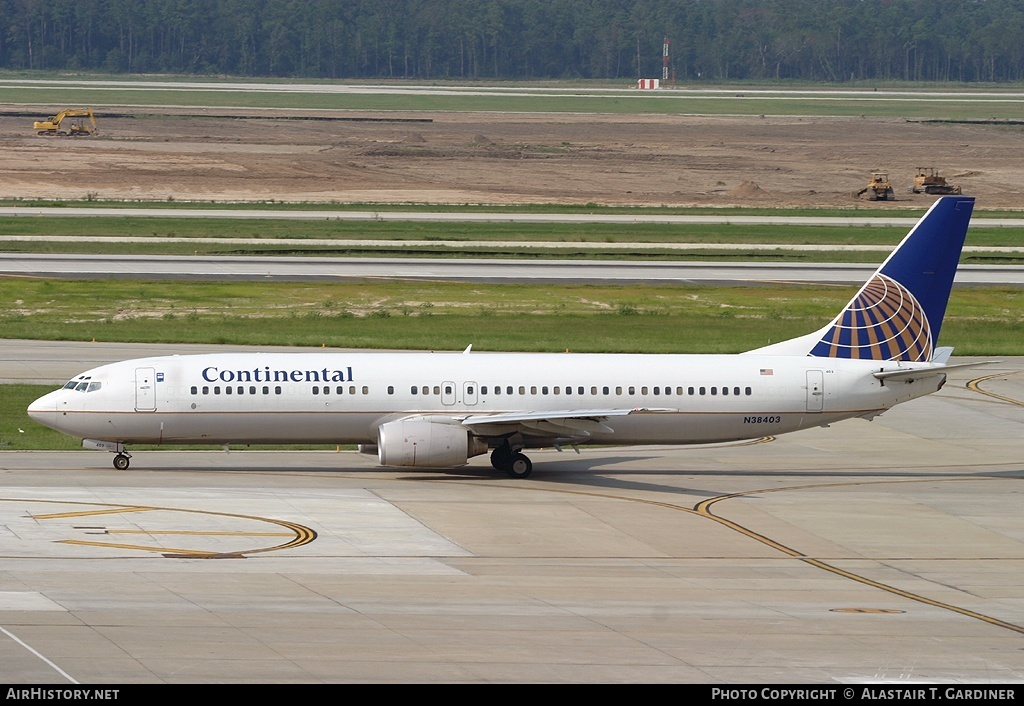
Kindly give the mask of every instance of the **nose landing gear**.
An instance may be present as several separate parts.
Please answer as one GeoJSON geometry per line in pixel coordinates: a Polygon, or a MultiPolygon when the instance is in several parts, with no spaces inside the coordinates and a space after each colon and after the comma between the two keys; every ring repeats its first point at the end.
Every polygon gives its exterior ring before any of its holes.
{"type": "Polygon", "coordinates": [[[83,448],[106,451],[116,454],[113,460],[113,465],[116,470],[125,470],[129,467],[131,455],[127,451],[124,444],[120,442],[106,441],[91,439],[83,439],[82,444],[83,448]]]}

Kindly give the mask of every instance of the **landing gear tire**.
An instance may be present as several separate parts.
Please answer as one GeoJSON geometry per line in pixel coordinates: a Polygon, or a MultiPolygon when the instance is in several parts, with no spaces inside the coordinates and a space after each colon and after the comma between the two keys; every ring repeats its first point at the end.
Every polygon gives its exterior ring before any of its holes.
{"type": "Polygon", "coordinates": [[[509,477],[519,479],[524,479],[529,477],[532,472],[532,463],[526,455],[517,452],[512,455],[511,460],[507,467],[504,469],[509,477]]]}
{"type": "Polygon", "coordinates": [[[532,472],[532,463],[527,456],[518,451],[513,451],[507,442],[493,449],[490,459],[492,465],[495,469],[503,471],[511,478],[522,479],[529,477],[532,472]]]}
{"type": "Polygon", "coordinates": [[[116,454],[113,460],[113,465],[116,470],[125,470],[129,468],[130,462],[130,457],[125,454],[116,454]]]}
{"type": "Polygon", "coordinates": [[[508,446],[499,446],[494,449],[490,456],[491,465],[498,470],[507,471],[512,462],[512,453],[508,446]]]}

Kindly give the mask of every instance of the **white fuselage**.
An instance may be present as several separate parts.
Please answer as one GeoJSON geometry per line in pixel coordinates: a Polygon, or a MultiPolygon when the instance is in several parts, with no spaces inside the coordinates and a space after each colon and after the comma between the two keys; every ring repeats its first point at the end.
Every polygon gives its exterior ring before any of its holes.
{"type": "MultiPolygon", "coordinates": [[[[578,440],[601,444],[691,444],[755,438],[817,426],[852,417],[872,417],[894,405],[936,391],[945,379],[942,375],[882,383],[871,373],[923,364],[753,354],[713,355],[458,353],[329,353],[287,354],[217,354],[145,358],[97,367],[33,403],[28,412],[37,421],[76,437],[121,443],[374,444],[381,424],[412,416],[441,416],[457,420],[500,413],[587,410],[635,410],[632,414],[609,416],[578,440]]],[[[524,445],[542,445],[566,435],[536,433],[524,445]]],[[[503,429],[484,425],[473,430],[480,436],[500,435],[503,429]]]]}

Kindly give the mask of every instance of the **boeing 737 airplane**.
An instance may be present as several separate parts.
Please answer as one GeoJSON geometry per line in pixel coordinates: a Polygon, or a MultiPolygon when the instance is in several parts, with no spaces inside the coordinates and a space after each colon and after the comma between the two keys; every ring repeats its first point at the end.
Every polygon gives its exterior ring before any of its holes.
{"type": "Polygon", "coordinates": [[[455,468],[490,450],[491,465],[515,478],[529,477],[533,466],[523,449],[580,444],[689,444],[735,441],[791,432],[856,417],[871,419],[895,405],[935,392],[944,385],[952,348],[935,348],[973,207],[972,197],[941,196],[833,321],[811,334],[735,355],[619,354],[447,353],[235,353],[154,357],[109,364],[89,370],[29,405],[28,414],[42,424],[83,439],[84,447],[113,451],[115,469],[129,468],[128,444],[356,444],[388,467],[455,468]]]}

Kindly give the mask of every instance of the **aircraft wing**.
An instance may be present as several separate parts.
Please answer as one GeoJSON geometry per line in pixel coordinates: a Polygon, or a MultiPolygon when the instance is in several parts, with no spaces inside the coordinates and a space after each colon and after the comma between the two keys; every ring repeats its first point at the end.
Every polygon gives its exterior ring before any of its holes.
{"type": "Polygon", "coordinates": [[[609,417],[617,417],[640,413],[674,411],[669,409],[639,408],[628,409],[618,408],[592,409],[534,412],[516,412],[467,416],[461,423],[482,436],[502,434],[515,431],[534,436],[587,437],[592,432],[612,433],[614,431],[604,423],[609,417]]]}

